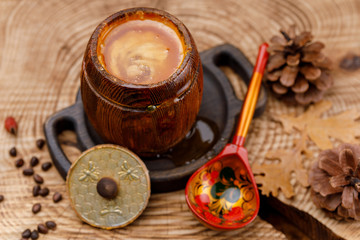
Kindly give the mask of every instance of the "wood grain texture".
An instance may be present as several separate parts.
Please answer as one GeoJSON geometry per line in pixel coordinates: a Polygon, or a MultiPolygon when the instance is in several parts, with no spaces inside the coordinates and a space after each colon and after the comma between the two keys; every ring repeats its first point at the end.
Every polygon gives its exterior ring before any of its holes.
{"type": "MultiPolygon", "coordinates": [[[[5,201],[0,204],[0,231],[2,239],[13,239],[20,238],[20,233],[27,228],[34,229],[38,223],[51,219],[57,221],[58,229],[39,239],[116,239],[120,238],[135,239],[160,239],[164,238],[201,239],[213,238],[218,239],[281,239],[285,237],[259,218],[247,228],[233,232],[217,232],[206,229],[188,211],[184,198],[183,191],[153,195],[145,212],[136,222],[126,228],[113,231],[98,230],[80,222],[70,207],[65,192],[65,184],[54,168],[43,174],[38,165],[34,170],[41,174],[52,193],[58,191],[64,194],[64,200],[54,205],[50,195],[44,199],[31,197],[33,179],[22,176],[21,170],[14,168],[15,159],[8,156],[8,150],[15,145],[28,166],[31,156],[38,155],[42,163],[50,159],[46,150],[40,151],[36,149],[35,140],[43,135],[42,126],[46,118],[55,112],[72,104],[80,84],[80,68],[87,41],[98,23],[116,11],[124,8],[140,6],[156,7],[168,11],[183,21],[192,34],[200,51],[227,42],[236,46],[244,52],[251,61],[255,62],[258,46],[277,32],[293,23],[297,24],[300,30],[311,30],[317,40],[323,41],[326,45],[325,52],[337,64],[343,55],[350,51],[358,54],[360,50],[360,2],[356,0],[290,1],[277,0],[269,1],[262,0],[244,1],[229,0],[219,1],[213,0],[153,1],[109,0],[79,1],[1,0],[0,8],[0,124],[7,115],[13,115],[19,122],[19,134],[15,138],[0,128],[0,191],[5,197],[5,201]],[[35,202],[43,202],[43,210],[34,217],[30,209],[35,202]]],[[[339,222],[329,218],[311,202],[309,190],[295,185],[295,198],[289,200],[280,195],[274,206],[286,206],[279,209],[294,221],[312,238],[321,239],[321,229],[326,229],[332,238],[360,239],[359,222],[339,222]],[[296,209],[300,214],[293,214],[296,209]]],[[[289,107],[271,97],[266,112],[261,118],[253,120],[246,145],[251,163],[264,161],[266,151],[281,148],[290,148],[296,134],[286,135],[279,124],[271,121],[271,115],[294,112],[301,113],[305,109],[301,107],[289,107]]],[[[346,72],[336,67],[333,72],[335,86],[326,94],[325,99],[332,101],[334,106],[327,114],[331,115],[352,108],[360,109],[360,72],[346,72]]],[[[312,145],[314,152],[319,151],[312,145]]]]}
{"type": "Polygon", "coordinates": [[[183,24],[172,16],[156,10],[142,9],[143,15],[152,17],[154,13],[160,17],[169,19],[179,30],[184,37],[185,46],[187,47],[184,61],[177,71],[167,81],[146,87],[112,80],[111,76],[107,76],[105,71],[98,61],[98,44],[104,41],[103,36],[113,26],[122,19],[135,15],[135,12],[119,12],[113,15],[99,27],[94,32],[87,47],[81,75],[81,89],[85,111],[90,121],[101,137],[106,141],[125,146],[143,156],[154,155],[165,151],[180,141],[191,127],[194,122],[200,106],[202,91],[202,70],[198,53],[194,41],[183,24]]]}
{"type": "Polygon", "coordinates": [[[193,124],[199,111],[203,90],[203,72],[199,54],[192,36],[183,24],[173,16],[163,11],[143,8],[139,10],[127,10],[116,13],[102,22],[95,30],[90,39],[85,52],[81,75],[81,92],[85,111],[91,124],[103,139],[107,142],[115,143],[128,148],[142,156],[154,156],[167,150],[183,139],[193,124]],[[184,44],[184,60],[174,74],[164,81],[151,85],[142,85],[130,84],[107,73],[98,57],[99,47],[103,43],[110,29],[127,19],[139,19],[140,17],[153,18],[163,22],[169,21],[169,26],[176,28],[184,44]]]}
{"type": "MultiPolygon", "coordinates": [[[[35,140],[43,136],[42,125],[49,115],[72,104],[75,100],[76,93],[80,85],[80,71],[82,59],[88,39],[98,23],[119,9],[137,6],[146,6],[166,9],[176,3],[142,1],[6,1],[0,1],[0,96],[1,123],[7,115],[13,115],[19,121],[19,133],[17,137],[10,136],[4,129],[0,130],[0,165],[0,193],[5,196],[5,201],[0,204],[0,231],[1,239],[17,239],[26,228],[35,229],[37,225],[51,219],[56,221],[58,225],[57,230],[46,235],[42,235],[40,239],[173,239],[207,239],[212,236],[216,239],[225,239],[231,237],[238,239],[284,239],[284,235],[259,218],[249,227],[238,231],[223,233],[209,230],[202,226],[192,215],[186,205],[183,191],[166,194],[153,195],[145,212],[139,219],[126,228],[112,231],[95,229],[81,222],[70,207],[68,196],[65,192],[65,183],[53,167],[47,172],[43,172],[38,165],[34,170],[45,178],[44,186],[49,186],[51,194],[45,198],[33,198],[31,192],[34,183],[32,177],[23,177],[21,169],[15,169],[14,162],[17,158],[11,158],[8,154],[8,150],[15,145],[19,153],[19,157],[23,157],[28,167],[30,158],[34,155],[38,156],[42,162],[51,160],[47,150],[36,150],[35,140]],[[55,205],[50,197],[56,191],[63,193],[64,200],[55,205]],[[42,211],[35,216],[31,211],[31,206],[37,202],[43,203],[42,211]]],[[[66,147],[66,152],[74,158],[80,154],[74,147],[66,147]]],[[[188,12],[185,3],[177,3],[184,14],[188,12]]]]}

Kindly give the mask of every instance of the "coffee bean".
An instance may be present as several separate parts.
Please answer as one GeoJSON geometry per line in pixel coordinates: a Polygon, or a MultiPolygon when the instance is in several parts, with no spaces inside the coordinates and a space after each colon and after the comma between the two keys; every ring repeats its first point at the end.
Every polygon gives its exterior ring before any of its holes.
{"type": "Polygon", "coordinates": [[[18,168],[22,167],[24,164],[24,160],[23,159],[19,159],[15,161],[15,166],[18,168]]]}
{"type": "Polygon", "coordinates": [[[39,185],[37,185],[33,187],[33,196],[35,197],[39,195],[39,190],[40,192],[41,188],[39,185]]]}
{"type": "Polygon", "coordinates": [[[39,224],[37,230],[38,228],[38,232],[43,234],[47,234],[48,232],[48,228],[43,224],[39,224]]]}
{"type": "Polygon", "coordinates": [[[22,234],[22,237],[27,239],[28,238],[31,236],[31,232],[30,229],[26,229],[22,234]]]}
{"type": "Polygon", "coordinates": [[[32,210],[33,213],[36,214],[39,212],[40,212],[41,208],[41,204],[39,203],[37,203],[33,205],[32,210]]]}
{"type": "Polygon", "coordinates": [[[32,240],[35,240],[39,238],[39,235],[37,230],[33,230],[30,237],[31,237],[32,240]]]}
{"type": "Polygon", "coordinates": [[[47,221],[45,224],[48,229],[52,229],[52,230],[56,228],[56,223],[53,221],[47,221]]]}
{"type": "Polygon", "coordinates": [[[4,201],[4,196],[2,195],[0,195],[0,202],[4,201]]]}
{"type": "Polygon", "coordinates": [[[10,156],[15,157],[16,157],[17,153],[17,151],[15,147],[12,147],[9,151],[10,156]]]}
{"type": "Polygon", "coordinates": [[[23,175],[28,176],[30,176],[34,174],[34,170],[31,168],[27,168],[23,170],[23,175]]]}
{"type": "Polygon", "coordinates": [[[43,166],[41,166],[43,171],[47,171],[48,170],[52,167],[52,163],[50,162],[46,162],[41,165],[43,166]]]}
{"type": "Polygon", "coordinates": [[[55,192],[53,196],[53,200],[55,204],[56,203],[62,200],[62,196],[59,192],[55,192]]]}
{"type": "Polygon", "coordinates": [[[30,161],[30,163],[31,167],[32,167],[36,166],[39,162],[39,159],[37,157],[33,156],[30,161]]]}
{"type": "Polygon", "coordinates": [[[49,190],[46,186],[45,188],[40,189],[39,194],[44,197],[48,195],[50,191],[49,190]]]}
{"type": "Polygon", "coordinates": [[[41,150],[44,146],[45,144],[45,140],[43,139],[38,139],[36,142],[36,144],[37,148],[41,150]]]}
{"type": "Polygon", "coordinates": [[[45,181],[44,180],[39,174],[35,174],[33,177],[34,181],[39,184],[41,184],[45,181]]]}

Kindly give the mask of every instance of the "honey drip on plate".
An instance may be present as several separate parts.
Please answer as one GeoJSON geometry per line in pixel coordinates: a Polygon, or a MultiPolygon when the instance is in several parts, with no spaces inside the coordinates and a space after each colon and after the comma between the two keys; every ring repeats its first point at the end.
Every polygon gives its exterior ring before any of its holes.
{"type": "Polygon", "coordinates": [[[214,145],[219,139],[220,134],[218,127],[215,122],[212,121],[203,117],[198,117],[196,121],[191,129],[187,134],[184,139],[166,152],[161,154],[159,154],[155,157],[145,157],[141,158],[146,162],[146,164],[149,170],[166,170],[175,168],[180,166],[187,165],[191,164],[203,156],[209,159],[213,158],[217,154],[212,150],[211,150],[214,145]]]}
{"type": "Polygon", "coordinates": [[[109,73],[122,80],[134,84],[154,84],[168,79],[182,63],[184,56],[184,48],[179,36],[172,28],[160,22],[153,20],[131,20],[118,25],[110,30],[105,37],[103,44],[100,45],[101,49],[102,59],[106,69],[109,73]]]}

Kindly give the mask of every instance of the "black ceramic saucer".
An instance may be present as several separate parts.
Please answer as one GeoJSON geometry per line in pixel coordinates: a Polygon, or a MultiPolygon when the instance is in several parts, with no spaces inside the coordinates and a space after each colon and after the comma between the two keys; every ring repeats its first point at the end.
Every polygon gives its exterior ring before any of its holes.
{"type": "MultiPolygon", "coordinates": [[[[248,85],[251,78],[253,67],[246,57],[236,48],[232,45],[226,44],[205,51],[200,54],[204,73],[204,84],[203,97],[197,120],[193,127],[187,135],[185,139],[167,152],[152,158],[142,158],[150,172],[151,184],[151,188],[152,192],[167,192],[184,188],[187,181],[191,174],[208,161],[219,153],[231,138],[235,129],[236,119],[241,109],[242,101],[236,98],[234,91],[225,74],[220,68],[222,66],[227,66],[233,69],[243,80],[248,85]]],[[[80,93],[78,93],[75,104],[56,113],[48,118],[44,125],[45,136],[47,140],[48,147],[54,164],[61,175],[65,179],[71,164],[61,148],[58,139],[58,135],[65,130],[73,130],[77,136],[79,150],[83,151],[104,142],[97,134],[88,121],[84,111],[80,93]]],[[[266,93],[262,85],[263,93],[257,104],[255,112],[255,116],[259,116],[264,111],[266,103],[266,93]]]]}

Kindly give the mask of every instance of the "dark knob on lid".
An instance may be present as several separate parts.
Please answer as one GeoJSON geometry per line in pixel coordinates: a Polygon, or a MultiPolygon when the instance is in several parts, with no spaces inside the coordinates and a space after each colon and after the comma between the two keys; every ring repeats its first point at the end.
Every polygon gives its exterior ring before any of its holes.
{"type": "Polygon", "coordinates": [[[97,191],[99,195],[107,199],[112,199],[116,197],[118,192],[118,187],[116,182],[111,178],[107,177],[104,177],[100,179],[97,184],[97,191]]]}

